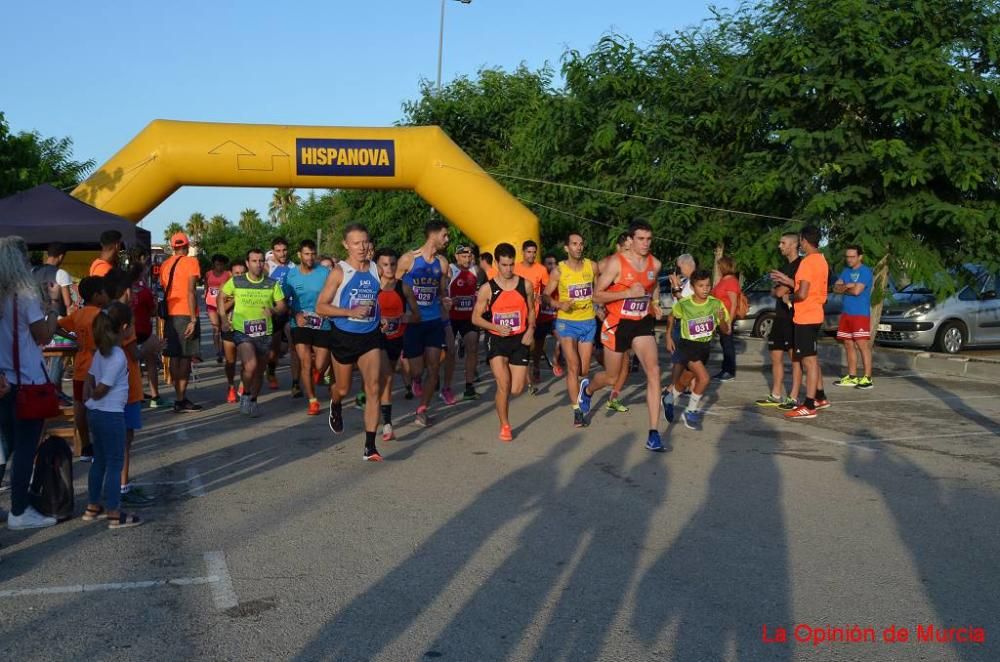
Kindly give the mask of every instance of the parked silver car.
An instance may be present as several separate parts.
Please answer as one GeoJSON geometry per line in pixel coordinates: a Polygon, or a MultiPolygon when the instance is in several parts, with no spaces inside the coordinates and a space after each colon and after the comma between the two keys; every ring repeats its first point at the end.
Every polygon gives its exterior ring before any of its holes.
{"type": "Polygon", "coordinates": [[[960,289],[953,295],[940,302],[935,298],[930,289],[921,284],[911,284],[893,296],[885,306],[877,328],[876,341],[884,345],[931,348],[955,355],[967,346],[1000,345],[1000,300],[998,296],[1000,273],[992,273],[980,267],[967,265],[966,270],[974,281],[960,289]]]}
{"type": "MultiPolygon", "coordinates": [[[[747,297],[749,304],[748,314],[744,319],[735,321],[734,328],[735,333],[748,334],[758,337],[765,338],[769,336],[775,315],[775,299],[771,294],[772,282],[769,275],[765,275],[744,287],[744,293],[747,297]]],[[[824,307],[825,319],[823,329],[829,333],[835,333],[839,322],[839,317],[842,306],[842,295],[833,293],[831,289],[824,307]]],[[[832,289],[835,278],[831,276],[829,283],[832,289]]]]}

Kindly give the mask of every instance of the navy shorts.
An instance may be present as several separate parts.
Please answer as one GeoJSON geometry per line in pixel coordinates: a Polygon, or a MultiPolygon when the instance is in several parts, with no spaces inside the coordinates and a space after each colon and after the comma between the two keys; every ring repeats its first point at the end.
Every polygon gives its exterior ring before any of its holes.
{"type": "Polygon", "coordinates": [[[408,359],[422,357],[426,349],[446,349],[445,321],[440,320],[429,320],[414,324],[408,324],[404,336],[403,356],[408,359]]]}

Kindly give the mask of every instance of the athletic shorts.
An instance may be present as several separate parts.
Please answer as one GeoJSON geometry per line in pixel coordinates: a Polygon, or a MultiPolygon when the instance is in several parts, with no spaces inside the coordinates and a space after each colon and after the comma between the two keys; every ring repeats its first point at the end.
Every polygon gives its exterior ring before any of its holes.
{"type": "Polygon", "coordinates": [[[271,345],[273,336],[269,335],[253,337],[247,335],[241,332],[233,331],[233,342],[238,346],[249,343],[253,346],[257,355],[260,356],[266,355],[271,349],[271,345]]]}
{"type": "Polygon", "coordinates": [[[584,321],[557,320],[555,324],[555,330],[559,337],[577,341],[583,343],[594,343],[597,329],[596,318],[584,321]]]}
{"type": "Polygon", "coordinates": [[[126,429],[131,430],[142,430],[142,419],[141,414],[142,402],[126,403],[124,410],[124,417],[126,429]]]}
{"type": "Polygon", "coordinates": [[[308,345],[314,347],[329,348],[329,338],[330,330],[315,329],[304,327],[293,327],[291,330],[291,337],[293,345],[308,345]]]}
{"type": "Polygon", "coordinates": [[[675,349],[681,354],[682,359],[679,363],[686,365],[693,362],[700,362],[707,365],[710,354],[710,342],[700,342],[681,338],[675,349]]]}
{"type": "Polygon", "coordinates": [[[84,401],[84,388],[85,382],[81,380],[73,380],[73,401],[83,403],[84,401]]]}
{"type": "Polygon", "coordinates": [[[471,319],[468,320],[462,319],[463,320],[453,319],[450,321],[455,337],[460,338],[464,338],[464,336],[470,333],[474,333],[478,334],[480,330],[479,328],[473,325],[471,319]]]}
{"type": "Polygon", "coordinates": [[[272,332],[273,336],[283,337],[282,335],[285,329],[290,323],[290,315],[286,313],[279,315],[273,315],[272,322],[273,330],[272,332]]]}
{"type": "Polygon", "coordinates": [[[397,362],[403,353],[404,342],[402,337],[392,339],[384,339],[383,344],[383,348],[386,352],[388,358],[391,363],[397,362]]]}
{"type": "Polygon", "coordinates": [[[837,334],[838,340],[867,340],[871,338],[871,333],[870,316],[866,315],[859,315],[841,314],[837,334]]]}
{"type": "Polygon", "coordinates": [[[446,349],[445,321],[439,320],[428,320],[415,324],[408,324],[404,336],[404,355],[407,359],[422,357],[426,349],[433,348],[446,349]]]}
{"type": "Polygon", "coordinates": [[[530,347],[523,344],[524,333],[504,337],[487,333],[487,357],[490,361],[493,357],[506,357],[512,366],[528,366],[530,357],[530,347]]]}
{"type": "Polygon", "coordinates": [[[620,319],[615,326],[610,325],[607,318],[603,324],[601,338],[605,348],[618,353],[623,353],[631,349],[633,340],[638,337],[654,335],[655,319],[651,316],[647,316],[640,320],[620,319]]]}
{"type": "Polygon", "coordinates": [[[816,356],[818,352],[818,339],[822,324],[816,324],[806,325],[794,324],[794,354],[795,358],[800,358],[816,356]]]}
{"type": "Polygon", "coordinates": [[[163,352],[165,356],[172,358],[189,358],[199,355],[200,347],[200,324],[196,319],[193,338],[188,339],[184,337],[184,332],[191,319],[189,316],[168,316],[164,324],[166,345],[163,352]]]}
{"type": "Polygon", "coordinates": [[[788,351],[794,349],[795,330],[795,326],[791,318],[785,317],[775,317],[768,339],[768,347],[770,351],[788,351]]]}
{"type": "Polygon", "coordinates": [[[230,330],[220,332],[221,341],[235,344],[234,336],[234,332],[231,328],[230,330]]]}
{"type": "Polygon", "coordinates": [[[209,315],[214,314],[212,313],[217,313],[218,311],[217,307],[213,305],[206,304],[206,310],[209,315]]]}
{"type": "Polygon", "coordinates": [[[385,338],[379,329],[366,333],[352,333],[344,331],[334,326],[329,333],[328,340],[328,346],[335,361],[342,365],[350,365],[356,363],[361,356],[373,350],[382,350],[385,338]]]}
{"type": "Polygon", "coordinates": [[[671,364],[685,364],[685,360],[680,348],[680,342],[682,339],[680,328],[680,322],[676,319],[675,319],[671,336],[674,342],[675,349],[671,356],[671,364]]]}
{"type": "Polygon", "coordinates": [[[543,341],[548,335],[552,334],[554,327],[554,320],[550,319],[550,320],[541,321],[537,322],[534,331],[534,337],[535,341],[543,341]]]}

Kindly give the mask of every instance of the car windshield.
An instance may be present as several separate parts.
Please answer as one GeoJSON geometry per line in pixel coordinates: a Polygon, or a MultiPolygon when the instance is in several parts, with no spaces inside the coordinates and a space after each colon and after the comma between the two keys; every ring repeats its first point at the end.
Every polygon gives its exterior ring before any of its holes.
{"type": "Polygon", "coordinates": [[[900,290],[901,293],[912,294],[932,294],[932,290],[922,283],[912,283],[908,285],[900,290]]]}

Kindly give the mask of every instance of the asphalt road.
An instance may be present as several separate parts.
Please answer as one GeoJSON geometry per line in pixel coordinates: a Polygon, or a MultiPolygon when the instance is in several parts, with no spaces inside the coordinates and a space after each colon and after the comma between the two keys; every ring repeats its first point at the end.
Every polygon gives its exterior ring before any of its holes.
{"type": "MultiPolygon", "coordinates": [[[[117,532],[77,519],[37,532],[0,531],[0,658],[12,660],[423,660],[1000,660],[1000,385],[906,374],[880,375],[870,393],[828,387],[834,406],[812,422],[788,422],[751,404],[766,391],[765,377],[757,367],[710,391],[705,428],[700,434],[675,424],[668,429],[669,453],[644,451],[646,419],[636,374],[626,393],[632,412],[610,415],[598,399],[590,428],[573,429],[562,383],[544,371],[545,390],[512,405],[516,441],[500,444],[488,381],[479,386],[488,399],[435,410],[436,424],[427,430],[412,426],[412,401],[394,400],[400,440],[380,445],[387,462],[363,464],[360,411],[346,409],[346,434],[333,439],[324,417],[305,417],[305,402],[289,398],[287,367],[281,375],[283,390],[264,396],[265,419],[247,420],[225,403],[217,365],[202,366],[192,397],[208,406],[197,416],[145,410],[145,425],[134,450],[134,474],[161,497],[141,528],[117,532]],[[797,643],[805,628],[874,628],[876,643],[797,643]],[[918,626],[985,628],[986,644],[916,642],[918,626]],[[908,643],[885,643],[882,631],[893,624],[910,630],[908,643]],[[788,643],[762,642],[763,625],[772,641],[786,627],[788,643]]],[[[84,508],[87,465],[75,464],[79,512],[84,508]]]]}

